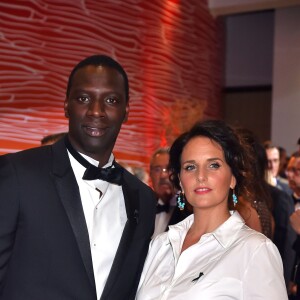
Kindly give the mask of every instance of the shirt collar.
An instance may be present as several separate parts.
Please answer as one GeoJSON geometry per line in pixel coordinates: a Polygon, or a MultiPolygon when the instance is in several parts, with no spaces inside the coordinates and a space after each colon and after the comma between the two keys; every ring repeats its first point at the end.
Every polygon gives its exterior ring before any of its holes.
{"type": "MultiPolygon", "coordinates": [[[[86,155],[79,152],[80,155],[82,156],[89,162],[95,166],[98,167],[99,163],[100,162],[86,155]]],[[[114,160],[114,155],[111,153],[110,157],[108,161],[102,168],[110,167],[112,164],[114,160]]]]}
{"type": "MultiPolygon", "coordinates": [[[[223,248],[227,248],[231,246],[231,245],[236,239],[236,234],[238,234],[239,230],[244,226],[245,222],[237,211],[230,211],[231,216],[222,224],[212,232],[206,233],[203,237],[213,236],[223,248]]],[[[173,230],[181,232],[181,236],[185,236],[187,232],[193,223],[194,219],[194,215],[192,214],[182,221],[175,225],[170,225],[170,234],[173,230]]]]}
{"type": "Polygon", "coordinates": [[[231,246],[231,245],[236,239],[235,235],[239,232],[240,229],[244,226],[245,222],[237,211],[230,211],[231,215],[227,220],[211,233],[215,238],[221,245],[222,247],[227,248],[231,246]]]}

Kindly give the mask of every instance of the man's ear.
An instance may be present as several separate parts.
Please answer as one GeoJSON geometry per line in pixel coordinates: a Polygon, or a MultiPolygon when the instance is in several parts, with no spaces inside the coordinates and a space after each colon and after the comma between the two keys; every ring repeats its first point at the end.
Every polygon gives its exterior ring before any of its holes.
{"type": "Polygon", "coordinates": [[[66,98],[64,102],[64,107],[65,117],[68,118],[69,118],[68,105],[68,101],[66,98]]]}
{"type": "Polygon", "coordinates": [[[128,119],[129,111],[129,107],[130,109],[129,104],[130,103],[127,103],[124,116],[123,121],[123,123],[126,123],[128,119]]]}

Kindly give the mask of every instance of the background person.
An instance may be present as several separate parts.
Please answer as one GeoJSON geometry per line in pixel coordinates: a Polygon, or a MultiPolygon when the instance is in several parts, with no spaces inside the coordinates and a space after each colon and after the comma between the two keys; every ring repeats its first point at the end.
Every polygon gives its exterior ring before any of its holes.
{"type": "Polygon", "coordinates": [[[294,260],[295,254],[292,246],[295,239],[295,235],[291,227],[289,219],[294,209],[291,197],[286,193],[279,189],[273,186],[267,182],[268,162],[266,152],[263,146],[258,141],[252,132],[244,128],[238,128],[236,131],[240,138],[241,143],[243,147],[247,148],[248,156],[252,161],[252,170],[247,176],[248,181],[252,183],[243,197],[239,197],[239,201],[236,208],[244,219],[247,225],[251,228],[261,232],[271,239],[277,247],[281,256],[283,263],[286,286],[289,287],[294,264],[294,260]],[[243,201],[244,196],[252,201],[243,201]],[[242,211],[240,208],[241,206],[245,208],[242,211]],[[256,212],[252,213],[254,209],[256,212]]]}
{"type": "Polygon", "coordinates": [[[169,231],[158,236],[151,242],[141,279],[136,299],[140,300],[159,299],[170,300],[189,299],[240,299],[247,300],[264,299],[287,300],[287,295],[283,277],[283,270],[280,255],[275,245],[262,234],[247,227],[238,212],[230,213],[228,206],[229,202],[237,203],[238,197],[247,187],[247,174],[251,171],[245,150],[241,146],[233,131],[221,121],[206,121],[195,125],[189,132],[185,133],[175,140],[170,150],[170,164],[172,175],[172,180],[176,188],[181,190],[180,205],[184,204],[184,198],[193,206],[194,213],[178,224],[169,227],[169,231]]]}
{"type": "Polygon", "coordinates": [[[264,144],[267,156],[268,161],[269,173],[270,177],[269,178],[270,184],[285,192],[290,195],[291,191],[288,185],[288,183],[286,179],[279,176],[280,158],[280,152],[278,147],[274,145],[270,142],[267,142],[264,144]]]}
{"type": "Polygon", "coordinates": [[[298,299],[300,298],[300,292],[299,288],[300,278],[299,268],[300,258],[300,243],[299,232],[297,224],[298,214],[299,216],[300,202],[300,153],[294,153],[291,157],[288,163],[286,171],[287,176],[290,187],[292,191],[292,197],[294,204],[294,212],[291,216],[290,220],[293,227],[295,231],[294,233],[293,248],[295,250],[295,254],[296,258],[294,260],[294,273],[292,274],[292,278],[291,291],[296,294],[298,299]]]}
{"type": "Polygon", "coordinates": [[[101,300],[115,300],[134,299],[139,279],[147,252],[150,239],[153,233],[156,201],[152,190],[114,161],[113,149],[122,124],[127,121],[129,110],[129,88],[127,75],[121,65],[108,56],[97,55],[86,58],[74,67],[69,78],[64,106],[66,116],[69,120],[69,132],[65,138],[50,146],[46,146],[6,155],[0,157],[0,299],[17,300],[21,299],[40,300],[68,299],[101,300]]]}
{"type": "Polygon", "coordinates": [[[153,189],[157,197],[157,207],[155,223],[155,228],[153,238],[159,234],[167,230],[169,225],[172,225],[177,223],[185,218],[188,214],[183,210],[181,211],[176,205],[176,193],[171,182],[169,178],[170,174],[168,165],[169,163],[169,148],[158,148],[153,154],[150,161],[150,176],[152,184],[153,189]]]}
{"type": "Polygon", "coordinates": [[[252,132],[245,128],[237,128],[235,131],[239,138],[241,145],[247,150],[248,156],[252,163],[250,163],[251,170],[248,175],[248,187],[244,194],[240,194],[239,200],[235,208],[238,211],[245,221],[246,225],[253,229],[263,233],[266,236],[272,240],[273,238],[275,225],[271,210],[272,210],[272,200],[268,185],[266,178],[268,170],[268,162],[264,148],[258,143],[256,138],[252,132]]]}
{"type": "Polygon", "coordinates": [[[51,145],[53,144],[62,138],[68,133],[66,132],[62,132],[60,133],[59,133],[48,135],[42,138],[41,141],[41,146],[51,145]]]}

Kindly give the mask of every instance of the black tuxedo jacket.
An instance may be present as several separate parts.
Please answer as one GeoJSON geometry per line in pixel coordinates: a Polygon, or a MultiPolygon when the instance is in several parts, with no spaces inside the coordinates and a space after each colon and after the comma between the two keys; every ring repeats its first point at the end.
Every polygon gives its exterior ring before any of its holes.
{"type": "MultiPolygon", "coordinates": [[[[0,300],[97,300],[88,232],[82,206],[78,187],[63,140],[51,145],[0,156],[0,300]]],[[[156,200],[152,190],[124,169],[124,182],[122,186],[128,219],[106,284],[100,300],[124,300],[134,299],[137,286],[147,252],[154,225],[156,200]]],[[[113,223],[114,217],[113,212],[107,211],[110,216],[113,223]]]]}

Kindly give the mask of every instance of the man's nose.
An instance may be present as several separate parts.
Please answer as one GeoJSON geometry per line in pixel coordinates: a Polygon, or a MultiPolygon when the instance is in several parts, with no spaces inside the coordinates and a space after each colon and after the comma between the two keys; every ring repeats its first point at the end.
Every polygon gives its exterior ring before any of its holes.
{"type": "Polygon", "coordinates": [[[105,113],[104,106],[101,101],[97,100],[93,100],[93,102],[92,100],[89,106],[88,113],[88,114],[94,116],[98,116],[96,117],[103,116],[105,113]]]}

